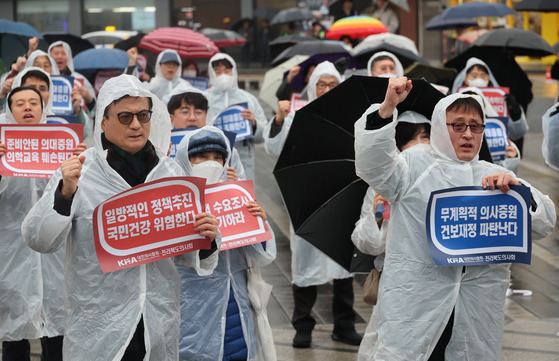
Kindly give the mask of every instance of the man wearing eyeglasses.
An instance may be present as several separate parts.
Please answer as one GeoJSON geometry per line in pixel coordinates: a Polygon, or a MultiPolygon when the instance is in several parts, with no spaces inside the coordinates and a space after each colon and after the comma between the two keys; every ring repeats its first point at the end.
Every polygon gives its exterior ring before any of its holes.
{"type": "Polygon", "coordinates": [[[512,185],[525,185],[530,187],[532,198],[531,215],[533,240],[550,235],[555,225],[555,207],[549,198],[504,168],[478,159],[483,134],[485,117],[480,100],[473,95],[453,94],[439,101],[433,112],[431,127],[431,144],[417,145],[399,154],[394,139],[396,105],[405,99],[413,85],[406,77],[390,79],[383,104],[373,104],[355,124],[356,171],[371,187],[392,205],[389,234],[391,239],[387,244],[383,275],[379,291],[379,305],[378,338],[373,345],[361,345],[371,349],[371,360],[435,360],[431,356],[447,323],[452,324],[452,334],[443,355],[445,361],[464,360],[500,360],[505,317],[504,312],[505,294],[510,281],[510,263],[504,263],[473,266],[436,266],[430,254],[425,223],[427,206],[432,191],[465,186],[480,186],[507,193],[512,185]]]}
{"type": "Polygon", "coordinates": [[[67,243],[65,265],[66,330],[64,335],[63,358],[67,360],[91,361],[96,360],[178,360],[179,328],[179,297],[180,281],[174,260],[193,268],[201,275],[210,274],[217,264],[217,250],[220,240],[215,217],[205,212],[196,215],[195,230],[212,241],[212,249],[196,251],[182,255],[103,274],[96,255],[92,218],[95,208],[102,202],[137,185],[168,177],[184,176],[184,172],[176,162],[166,156],[170,141],[171,124],[167,110],[161,101],[144,87],[135,76],[123,75],[106,81],[99,94],[94,139],[96,145],[79,156],[70,157],[52,177],[42,197],[28,214],[22,225],[23,238],[26,244],[37,251],[44,253],[54,252],[67,243]]]}

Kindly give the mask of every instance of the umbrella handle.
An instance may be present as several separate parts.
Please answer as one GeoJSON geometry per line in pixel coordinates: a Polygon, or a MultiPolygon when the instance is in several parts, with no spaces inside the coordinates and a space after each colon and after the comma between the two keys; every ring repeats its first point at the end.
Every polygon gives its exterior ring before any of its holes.
{"type": "Polygon", "coordinates": [[[381,203],[377,205],[375,211],[375,217],[378,218],[383,218],[384,205],[385,204],[381,203]]]}

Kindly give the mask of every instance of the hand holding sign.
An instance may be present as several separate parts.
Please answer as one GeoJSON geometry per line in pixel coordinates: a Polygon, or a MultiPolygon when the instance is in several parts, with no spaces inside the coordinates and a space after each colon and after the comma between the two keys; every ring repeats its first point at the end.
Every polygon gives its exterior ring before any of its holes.
{"type": "Polygon", "coordinates": [[[4,156],[7,150],[6,146],[0,141],[0,157],[4,156]]]}
{"type": "Polygon", "coordinates": [[[217,220],[215,216],[207,212],[203,212],[196,215],[196,221],[194,225],[194,230],[202,236],[207,237],[211,242],[215,239],[217,235],[218,224],[217,220]]]}
{"type": "Polygon", "coordinates": [[[73,154],[77,156],[84,152],[86,149],[87,151],[87,145],[84,143],[79,143],[75,149],[73,150],[73,154]]]}
{"type": "Polygon", "coordinates": [[[227,167],[227,180],[230,181],[236,181],[238,180],[238,176],[234,168],[232,167],[227,167]]]}
{"type": "Polygon", "coordinates": [[[489,176],[484,176],[482,179],[482,185],[483,189],[487,189],[488,185],[491,190],[495,190],[496,187],[506,194],[510,189],[510,185],[523,185],[519,181],[510,174],[502,172],[498,172],[493,174],[489,176]]]}
{"type": "Polygon", "coordinates": [[[74,114],[79,114],[81,110],[81,107],[82,97],[80,93],[77,89],[78,88],[74,88],[71,93],[72,101],[74,112],[74,114]]]}
{"type": "Polygon", "coordinates": [[[245,119],[250,121],[253,127],[256,125],[256,121],[255,116],[253,111],[249,109],[243,109],[241,112],[241,117],[245,119]]]}
{"type": "Polygon", "coordinates": [[[61,193],[64,198],[68,200],[72,198],[77,189],[78,182],[81,175],[82,164],[83,164],[85,160],[85,156],[77,156],[75,155],[64,161],[61,165],[61,170],[63,178],[63,182],[62,186],[61,193]]]}
{"type": "Polygon", "coordinates": [[[255,201],[251,201],[247,202],[246,206],[253,215],[261,217],[263,221],[267,221],[267,216],[265,210],[255,201]]]}

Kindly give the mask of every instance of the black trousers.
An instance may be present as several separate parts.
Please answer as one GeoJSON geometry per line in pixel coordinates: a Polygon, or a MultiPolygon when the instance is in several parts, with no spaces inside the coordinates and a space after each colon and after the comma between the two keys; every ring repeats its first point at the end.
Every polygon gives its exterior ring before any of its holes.
{"type": "MultiPolygon", "coordinates": [[[[334,333],[340,333],[350,332],[355,330],[355,321],[356,315],[353,309],[354,298],[353,287],[353,278],[335,279],[333,283],[333,297],[332,308],[334,319],[334,333]]],[[[311,332],[316,324],[316,320],[312,317],[311,312],[317,298],[317,286],[300,287],[293,285],[294,305],[294,310],[292,319],[292,323],[296,331],[303,332],[311,332]]]]}
{"type": "Polygon", "coordinates": [[[135,332],[128,346],[122,359],[122,361],[142,361],[144,358],[146,353],[144,335],[144,327],[143,318],[141,318],[138,324],[135,332]]]}
{"type": "MultiPolygon", "coordinates": [[[[2,344],[2,361],[30,361],[30,345],[29,340],[25,339],[24,340],[14,341],[4,341],[2,344]]],[[[41,338],[42,352],[41,357],[41,361],[62,361],[62,352],[63,336],[56,337],[50,338],[45,337],[41,338]]]]}

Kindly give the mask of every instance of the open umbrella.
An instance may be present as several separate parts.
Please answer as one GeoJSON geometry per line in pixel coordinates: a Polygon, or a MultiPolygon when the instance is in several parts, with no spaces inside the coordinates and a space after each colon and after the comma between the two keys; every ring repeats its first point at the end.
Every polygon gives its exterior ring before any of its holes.
{"type": "Polygon", "coordinates": [[[146,34],[142,32],[138,32],[137,34],[128,38],[115,43],[113,47],[119,49],[126,51],[134,47],[138,47],[138,46],[140,42],[146,34]]]}
{"type": "Polygon", "coordinates": [[[238,33],[234,31],[222,29],[208,28],[204,28],[200,30],[200,33],[206,36],[213,41],[218,48],[237,45],[245,43],[248,40],[238,33]]]}
{"type": "Polygon", "coordinates": [[[553,48],[553,49],[556,54],[559,53],[559,42],[558,42],[554,44],[552,48],[553,48]]]}
{"type": "Polygon", "coordinates": [[[278,107],[276,93],[283,80],[285,71],[288,71],[292,67],[302,62],[309,57],[306,55],[296,55],[290,59],[267,71],[266,70],[259,95],[259,98],[270,106],[277,113],[278,107]]]}
{"type": "MultiPolygon", "coordinates": [[[[384,98],[388,80],[381,78],[354,76],[298,111],[295,116],[292,126],[274,170],[274,174],[279,186],[296,234],[308,241],[348,270],[351,268],[354,247],[350,238],[351,234],[360,215],[361,205],[368,185],[355,175],[354,130],[354,123],[372,103],[381,102],[384,98]]],[[[412,80],[414,85],[407,99],[398,106],[399,111],[412,109],[431,117],[434,106],[443,95],[423,80],[412,80]]]]}
{"type": "Polygon", "coordinates": [[[411,11],[410,10],[407,0],[389,0],[389,2],[399,7],[407,12],[411,11]]]}
{"type": "Polygon", "coordinates": [[[289,9],[282,10],[273,17],[270,23],[270,25],[284,24],[292,22],[307,20],[315,18],[311,11],[307,8],[287,8],[289,9]]]}
{"type": "Polygon", "coordinates": [[[275,39],[269,43],[270,51],[270,55],[272,59],[276,58],[281,52],[290,47],[294,45],[303,41],[311,41],[316,40],[316,38],[306,37],[301,36],[297,34],[288,35],[280,36],[275,39]]]}
{"type": "Polygon", "coordinates": [[[409,78],[423,78],[428,82],[436,84],[445,86],[451,88],[454,81],[457,75],[457,71],[451,68],[437,67],[425,64],[415,63],[406,68],[403,74],[409,78]]]}
{"type": "Polygon", "coordinates": [[[465,28],[473,26],[478,26],[477,21],[473,20],[473,18],[463,18],[441,19],[440,14],[429,20],[425,27],[426,30],[439,30],[439,31],[452,29],[459,28],[465,28]]]}
{"type": "Polygon", "coordinates": [[[524,0],[515,4],[515,11],[524,11],[545,12],[559,12],[559,1],[555,0],[524,0]]]}
{"type": "Polygon", "coordinates": [[[95,72],[101,69],[116,69],[125,71],[128,65],[129,59],[128,55],[125,51],[118,49],[112,49],[101,47],[103,48],[95,48],[86,50],[74,57],[74,66],[76,71],[81,72],[95,72]]]}
{"type": "Polygon", "coordinates": [[[66,33],[44,33],[43,37],[49,45],[57,41],[63,41],[70,45],[73,57],[85,50],[94,48],[94,45],[88,40],[72,34],[66,33]]]}
{"type": "Polygon", "coordinates": [[[10,68],[10,64],[17,60],[17,57],[27,53],[29,44],[28,43],[30,37],[37,37],[40,39],[38,48],[46,51],[48,47],[41,34],[29,24],[22,22],[17,22],[4,19],[0,19],[0,56],[2,59],[4,66],[8,69],[10,68]]]}
{"type": "Polygon", "coordinates": [[[473,44],[479,47],[495,47],[504,48],[516,55],[541,56],[554,55],[555,53],[552,47],[539,35],[533,32],[515,28],[511,29],[502,28],[502,29],[491,30],[480,37],[473,44]]]}
{"type": "Polygon", "coordinates": [[[272,65],[275,66],[288,59],[295,55],[310,55],[322,53],[348,53],[348,51],[345,47],[343,43],[338,41],[320,40],[313,40],[300,43],[290,47],[285,50],[272,60],[272,65]]]}
{"type": "Polygon", "coordinates": [[[220,52],[217,46],[208,38],[201,34],[189,29],[177,27],[166,27],[156,29],[143,37],[138,46],[141,48],[151,51],[156,54],[158,54],[166,49],[176,50],[182,58],[209,58],[220,52]]]}
{"type": "Polygon", "coordinates": [[[366,16],[349,16],[336,21],[332,25],[325,35],[325,39],[338,40],[343,36],[348,36],[353,39],[361,39],[373,34],[387,33],[388,31],[382,22],[374,17],[366,16]]]}
{"type": "Polygon", "coordinates": [[[506,5],[501,3],[495,3],[476,1],[466,3],[450,7],[444,10],[440,16],[443,20],[455,18],[463,18],[490,17],[495,16],[499,17],[509,15],[515,15],[516,13],[506,5]]]}
{"type": "Polygon", "coordinates": [[[254,15],[259,18],[263,19],[267,19],[269,20],[279,13],[279,10],[275,8],[271,7],[261,7],[263,8],[258,8],[254,10],[254,15]]]}
{"type": "Polygon", "coordinates": [[[360,62],[366,67],[367,63],[371,56],[378,52],[382,51],[386,51],[394,54],[402,64],[403,67],[405,68],[411,65],[415,62],[426,64],[429,63],[424,59],[410,51],[409,50],[400,48],[387,43],[383,44],[373,48],[364,49],[357,53],[353,53],[354,58],[360,62]]]}
{"type": "Polygon", "coordinates": [[[389,44],[396,47],[403,49],[408,50],[417,55],[420,54],[413,40],[405,36],[391,33],[382,33],[368,36],[364,39],[351,50],[352,54],[356,54],[371,48],[374,48],[383,44],[389,44]]]}

